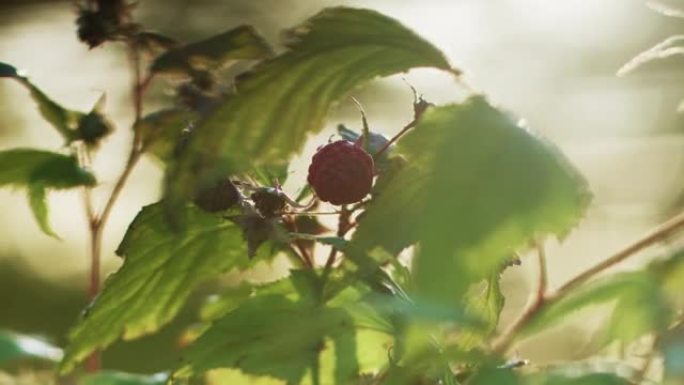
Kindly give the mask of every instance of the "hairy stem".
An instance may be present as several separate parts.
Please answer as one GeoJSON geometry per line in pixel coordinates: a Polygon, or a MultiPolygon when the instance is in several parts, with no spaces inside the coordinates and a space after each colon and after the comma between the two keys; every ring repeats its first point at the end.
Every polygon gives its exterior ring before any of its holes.
{"type": "Polygon", "coordinates": [[[500,336],[492,345],[492,350],[496,353],[504,353],[508,350],[520,331],[540,310],[563,299],[575,289],[609,268],[625,260],[640,251],[671,236],[675,233],[684,229],[684,211],[654,228],[644,236],[623,248],[596,265],[584,271],[550,294],[541,296],[523,311],[515,321],[500,336]]]}

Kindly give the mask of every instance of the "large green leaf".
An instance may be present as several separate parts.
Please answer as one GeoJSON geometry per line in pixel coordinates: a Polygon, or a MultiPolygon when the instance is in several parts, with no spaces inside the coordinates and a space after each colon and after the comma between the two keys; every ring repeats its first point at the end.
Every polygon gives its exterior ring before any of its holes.
{"type": "Polygon", "coordinates": [[[308,133],[319,131],[330,107],[352,89],[378,76],[385,76],[406,71],[415,67],[433,67],[450,71],[450,66],[441,52],[396,21],[371,10],[338,7],[324,10],[288,34],[288,51],[273,59],[262,63],[251,72],[237,80],[236,92],[199,124],[187,151],[178,164],[167,176],[167,190],[171,196],[188,196],[198,180],[211,179],[209,173],[216,172],[222,174],[243,171],[251,167],[265,166],[281,162],[302,147],[308,133]]]}
{"type": "Polygon", "coordinates": [[[262,59],[272,55],[273,51],[261,36],[251,26],[241,26],[197,42],[170,49],[155,59],[151,66],[150,71],[157,73],[183,73],[192,72],[193,70],[219,66],[230,60],[251,59],[262,59]]]}
{"type": "Polygon", "coordinates": [[[51,236],[56,236],[49,224],[46,191],[50,189],[63,189],[86,185],[90,186],[95,184],[95,178],[91,173],[80,167],[77,161],[74,157],[56,153],[34,149],[13,149],[0,152],[0,187],[5,186],[26,188],[29,199],[29,203],[35,217],[42,231],[51,236]]]}
{"type": "Polygon", "coordinates": [[[367,250],[380,246],[392,252],[397,252],[413,243],[420,242],[413,264],[418,294],[441,303],[455,304],[475,280],[482,279],[497,270],[511,252],[538,236],[548,234],[564,235],[578,222],[589,200],[585,182],[556,148],[517,124],[513,118],[497,109],[480,96],[475,96],[458,105],[451,105],[428,110],[415,129],[400,141],[397,151],[407,158],[407,165],[396,174],[372,201],[352,240],[353,250],[367,250]]]}
{"type": "Polygon", "coordinates": [[[38,359],[56,362],[62,358],[62,351],[58,348],[38,339],[9,332],[0,330],[0,366],[17,360],[32,359],[38,359]]]}
{"type": "Polygon", "coordinates": [[[207,214],[191,205],[185,208],[184,215],[187,225],[184,231],[174,230],[167,222],[160,203],[144,207],[130,226],[117,251],[124,259],[124,265],[107,279],[103,290],[91,306],[86,315],[70,334],[70,343],[61,366],[62,372],[67,372],[94,350],[108,346],[118,338],[131,339],[156,331],[174,317],[194,288],[202,282],[234,268],[245,268],[251,264],[240,227],[222,217],[207,214]]]}

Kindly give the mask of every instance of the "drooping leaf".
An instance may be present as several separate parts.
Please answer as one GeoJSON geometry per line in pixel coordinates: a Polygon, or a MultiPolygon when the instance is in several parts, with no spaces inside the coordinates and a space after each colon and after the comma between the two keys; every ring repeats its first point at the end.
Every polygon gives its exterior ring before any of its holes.
{"type": "Polygon", "coordinates": [[[272,50],[262,37],[250,26],[241,26],[197,42],[170,49],[155,59],[150,68],[152,73],[190,73],[196,70],[205,69],[209,67],[217,67],[230,60],[253,59],[262,59],[272,55],[272,50]]]}
{"type": "Polygon", "coordinates": [[[515,249],[525,245],[531,238],[546,234],[563,235],[578,222],[589,200],[585,182],[554,147],[520,126],[508,115],[495,108],[482,97],[476,95],[461,104],[434,108],[427,111],[415,129],[400,140],[397,151],[406,157],[407,163],[374,198],[360,222],[352,241],[354,250],[370,250],[379,245],[394,254],[417,241],[420,246],[413,261],[415,283],[420,295],[442,303],[456,303],[470,284],[494,272],[515,249]]]}
{"type": "Polygon", "coordinates": [[[0,152],[0,187],[7,186],[27,189],[30,207],[42,231],[48,235],[57,237],[49,225],[46,192],[50,189],[64,189],[82,186],[90,186],[95,184],[95,178],[91,173],[80,167],[77,161],[74,157],[56,153],[34,149],[13,149],[0,152]]]}
{"type": "Polygon", "coordinates": [[[684,35],[675,35],[670,37],[650,48],[642,52],[632,59],[617,71],[618,76],[623,76],[628,74],[640,67],[655,60],[663,59],[679,55],[684,55],[684,35]]]}
{"type": "Polygon", "coordinates": [[[32,97],[37,104],[40,112],[46,121],[47,121],[60,133],[67,143],[75,139],[75,130],[79,122],[85,114],[77,111],[69,110],[61,106],[51,99],[18,70],[12,66],[5,63],[0,63],[0,77],[8,77],[16,80],[30,91],[32,97]]]}
{"type": "Polygon", "coordinates": [[[80,385],[163,385],[167,383],[169,377],[167,373],[161,373],[149,375],[145,375],[122,372],[107,370],[103,370],[96,373],[86,375],[81,377],[78,383],[80,385]]]}
{"type": "Polygon", "coordinates": [[[266,296],[255,298],[215,322],[189,349],[186,356],[186,365],[181,368],[180,375],[198,373],[215,368],[237,368],[248,374],[273,376],[294,383],[299,383],[318,360],[318,355],[332,343],[336,353],[335,383],[347,383],[354,378],[358,371],[355,333],[352,319],[344,310],[314,306],[291,301],[281,296],[266,296]]]}
{"type": "MultiPolygon", "coordinates": [[[[221,217],[208,214],[189,204],[183,213],[188,226],[183,231],[175,230],[166,222],[161,202],[144,208],[131,224],[116,253],[124,258],[124,264],[117,272],[108,278],[102,291],[83,318],[70,333],[70,344],[61,365],[61,371],[67,372],[94,350],[108,346],[118,338],[131,339],[156,331],[171,320],[178,312],[194,288],[200,283],[235,268],[245,268],[263,256],[250,260],[240,227],[221,217]]],[[[265,257],[270,255],[268,248],[262,248],[265,257]]]]}
{"type": "Polygon", "coordinates": [[[241,172],[249,168],[269,165],[282,161],[301,148],[308,133],[319,131],[330,107],[350,90],[378,76],[385,76],[419,67],[433,67],[454,72],[442,53],[396,21],[373,11],[340,7],[326,9],[289,33],[288,51],[272,60],[264,62],[247,75],[237,81],[235,94],[220,105],[201,123],[179,165],[167,174],[167,194],[175,198],[191,196],[190,187],[212,178],[208,174],[241,172]]]}
{"type": "Polygon", "coordinates": [[[0,366],[19,360],[32,359],[37,359],[55,362],[59,361],[62,356],[62,350],[39,339],[31,337],[13,333],[6,331],[0,331],[0,366]]]}

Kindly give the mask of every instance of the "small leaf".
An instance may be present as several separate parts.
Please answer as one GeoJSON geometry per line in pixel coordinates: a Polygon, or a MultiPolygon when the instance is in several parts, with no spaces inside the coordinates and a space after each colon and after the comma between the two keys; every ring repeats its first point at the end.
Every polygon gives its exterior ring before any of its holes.
{"type": "Polygon", "coordinates": [[[181,158],[177,167],[167,173],[167,193],[173,202],[191,196],[191,187],[211,178],[212,173],[230,174],[239,173],[255,167],[270,166],[288,158],[302,147],[308,134],[320,131],[329,108],[352,89],[378,76],[386,76],[418,67],[432,67],[454,72],[441,52],[396,21],[374,11],[341,7],[326,9],[289,33],[288,51],[274,59],[261,63],[250,73],[237,80],[235,94],[227,99],[199,124],[186,153],[181,158]]]}
{"type": "Polygon", "coordinates": [[[649,49],[639,54],[618,70],[617,75],[619,76],[623,76],[628,74],[647,63],[657,60],[663,59],[678,55],[684,55],[684,35],[676,35],[668,38],[649,49]]]}
{"type": "Polygon", "coordinates": [[[196,70],[219,66],[230,60],[251,59],[261,59],[273,55],[270,47],[258,33],[251,26],[241,26],[210,38],[183,46],[171,49],[158,57],[152,64],[150,70],[155,73],[191,73],[196,70]]]}
{"type": "Polygon", "coordinates": [[[38,339],[9,332],[0,330],[0,366],[14,361],[26,359],[38,359],[56,362],[60,360],[62,356],[62,350],[38,339]]]}
{"type": "Polygon", "coordinates": [[[165,385],[169,379],[169,375],[166,373],[161,373],[149,375],[143,375],[107,370],[103,370],[93,374],[88,374],[80,378],[79,385],[165,385]]]}
{"type": "Polygon", "coordinates": [[[59,238],[50,226],[48,218],[48,210],[46,193],[46,189],[40,185],[31,185],[28,192],[29,202],[33,214],[41,229],[45,234],[59,239],[59,238]]]}
{"type": "Polygon", "coordinates": [[[518,248],[526,245],[530,239],[545,234],[565,235],[580,219],[589,200],[585,182],[557,149],[517,124],[511,117],[492,106],[482,97],[476,95],[462,104],[433,108],[427,111],[415,129],[407,134],[399,143],[397,151],[407,159],[406,163],[369,204],[352,239],[352,250],[371,250],[379,245],[394,254],[417,242],[420,246],[412,262],[417,293],[431,300],[456,304],[471,284],[497,271],[508,256],[518,248]]]}
{"type": "Polygon", "coordinates": [[[30,92],[32,97],[37,104],[43,117],[47,121],[60,133],[67,143],[74,140],[74,131],[79,121],[85,114],[79,112],[66,109],[55,102],[51,99],[17,70],[13,66],[0,62],[0,77],[8,77],[16,79],[19,83],[25,86],[30,92]]]}
{"type": "MultiPolygon", "coordinates": [[[[83,318],[70,333],[70,342],[61,365],[62,372],[68,372],[95,350],[108,346],[118,338],[132,339],[154,332],[173,319],[197,285],[222,273],[235,268],[245,268],[251,266],[241,229],[231,221],[205,213],[191,205],[186,206],[184,214],[187,225],[184,231],[175,230],[166,222],[161,203],[144,207],[132,223],[117,250],[117,254],[124,257],[124,264],[117,272],[108,278],[102,291],[83,318]]],[[[263,248],[265,254],[253,260],[256,261],[270,256],[268,248],[263,248]]]]}

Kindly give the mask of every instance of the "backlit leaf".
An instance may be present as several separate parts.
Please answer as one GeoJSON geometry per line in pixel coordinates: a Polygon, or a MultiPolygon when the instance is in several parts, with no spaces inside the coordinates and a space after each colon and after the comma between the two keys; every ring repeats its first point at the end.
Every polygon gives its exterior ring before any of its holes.
{"type": "Polygon", "coordinates": [[[397,152],[405,156],[408,162],[374,198],[360,222],[352,241],[353,249],[367,250],[380,246],[395,254],[411,244],[420,243],[413,263],[415,283],[420,295],[440,302],[457,303],[470,284],[494,272],[514,250],[526,245],[531,238],[546,234],[564,235],[578,222],[588,202],[586,184],[557,149],[518,124],[508,115],[495,108],[482,97],[476,96],[458,105],[449,105],[428,110],[416,128],[399,141],[397,152]]]}
{"type": "Polygon", "coordinates": [[[180,160],[180,164],[167,175],[167,192],[174,197],[188,197],[195,182],[212,179],[210,173],[228,174],[280,162],[302,148],[308,133],[318,132],[330,107],[352,89],[378,76],[386,76],[418,67],[433,67],[449,71],[453,71],[442,53],[396,21],[373,11],[340,7],[326,9],[289,33],[288,51],[273,59],[262,63],[236,83],[236,92],[199,124],[186,153],[180,160]]]}

